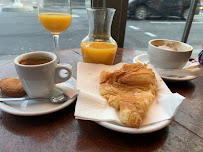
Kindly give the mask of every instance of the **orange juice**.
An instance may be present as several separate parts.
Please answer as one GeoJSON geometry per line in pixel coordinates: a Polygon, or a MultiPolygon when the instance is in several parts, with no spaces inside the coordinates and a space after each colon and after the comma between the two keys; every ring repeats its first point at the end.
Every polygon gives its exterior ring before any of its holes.
{"type": "Polygon", "coordinates": [[[52,32],[52,34],[59,34],[64,31],[70,26],[72,17],[70,14],[64,13],[40,13],[39,15],[39,19],[41,23],[48,31],[52,32]]]}
{"type": "Polygon", "coordinates": [[[117,50],[117,45],[112,43],[106,42],[82,42],[81,44],[81,48],[83,57],[83,61],[89,63],[100,63],[108,65],[112,65],[114,60],[115,55],[117,50]]]}

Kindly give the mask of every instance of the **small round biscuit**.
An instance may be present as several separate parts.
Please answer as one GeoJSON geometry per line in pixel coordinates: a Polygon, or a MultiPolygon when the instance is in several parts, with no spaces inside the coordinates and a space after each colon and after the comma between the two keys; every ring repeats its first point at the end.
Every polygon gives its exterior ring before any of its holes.
{"type": "Polygon", "coordinates": [[[17,97],[19,97],[25,95],[26,93],[21,83],[19,78],[6,78],[1,80],[0,81],[0,88],[2,92],[8,96],[17,97]]]}

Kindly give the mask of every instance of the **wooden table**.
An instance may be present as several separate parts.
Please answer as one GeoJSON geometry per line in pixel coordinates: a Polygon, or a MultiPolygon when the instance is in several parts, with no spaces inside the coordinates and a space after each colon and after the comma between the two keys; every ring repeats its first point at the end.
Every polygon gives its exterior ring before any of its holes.
{"type": "MultiPolygon", "coordinates": [[[[124,152],[133,151],[168,151],[175,152],[179,151],[183,152],[187,151],[192,152],[199,151],[199,152],[203,150],[203,101],[203,77],[198,78],[187,82],[179,82],[173,83],[166,82],[166,83],[172,92],[177,92],[186,97],[186,99],[177,113],[174,120],[166,127],[156,132],[145,134],[126,134],[113,131],[105,128],[91,121],[78,120],[74,119],[75,102],[64,109],[57,112],[45,115],[28,117],[24,116],[17,116],[6,113],[0,110],[0,151],[21,151],[44,151],[42,152],[51,151],[99,151],[107,151],[109,152],[114,151],[118,152],[120,151],[124,152]]],[[[82,60],[80,49],[72,49],[70,50],[64,50],[60,52],[62,62],[68,63],[72,65],[74,73],[73,75],[76,79],[77,71],[77,62],[82,60]]],[[[132,63],[132,59],[137,55],[141,54],[144,52],[130,49],[119,49],[114,63],[123,62],[132,63]]],[[[13,77],[17,77],[13,62],[0,67],[0,78],[13,77]]]]}

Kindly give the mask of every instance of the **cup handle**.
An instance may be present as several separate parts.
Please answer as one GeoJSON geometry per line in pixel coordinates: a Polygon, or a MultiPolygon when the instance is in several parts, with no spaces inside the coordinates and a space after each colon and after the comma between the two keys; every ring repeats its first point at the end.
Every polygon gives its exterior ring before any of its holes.
{"type": "Polygon", "coordinates": [[[66,81],[70,79],[72,75],[72,67],[71,67],[67,65],[63,65],[59,64],[61,65],[57,65],[55,71],[55,84],[60,83],[66,81]],[[63,75],[63,77],[60,73],[61,70],[66,70],[67,72],[68,73],[63,75]]]}

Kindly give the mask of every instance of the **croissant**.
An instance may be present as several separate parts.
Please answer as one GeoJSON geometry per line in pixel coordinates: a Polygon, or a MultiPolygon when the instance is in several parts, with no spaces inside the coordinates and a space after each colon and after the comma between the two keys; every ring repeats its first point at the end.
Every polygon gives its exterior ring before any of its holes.
{"type": "Polygon", "coordinates": [[[130,127],[139,127],[143,121],[144,118],[149,108],[151,103],[155,97],[157,93],[157,89],[158,87],[155,75],[152,69],[147,68],[146,64],[139,63],[135,63],[131,65],[127,64],[124,64],[121,69],[110,72],[103,70],[100,74],[100,93],[103,98],[107,99],[109,105],[114,107],[115,109],[120,111],[120,121],[130,127]]]}

